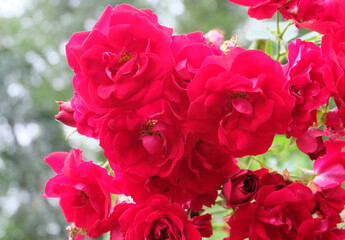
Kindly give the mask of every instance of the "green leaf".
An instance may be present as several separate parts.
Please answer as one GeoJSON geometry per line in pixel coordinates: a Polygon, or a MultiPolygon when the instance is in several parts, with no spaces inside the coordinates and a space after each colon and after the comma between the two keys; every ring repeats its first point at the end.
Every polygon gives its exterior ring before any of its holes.
{"type": "Polygon", "coordinates": [[[270,39],[268,39],[266,43],[265,52],[266,54],[272,57],[273,55],[272,47],[272,43],[270,39]]]}
{"type": "Polygon", "coordinates": [[[283,143],[275,143],[270,147],[269,151],[274,154],[278,154],[284,150],[285,146],[285,144],[283,143]]]}

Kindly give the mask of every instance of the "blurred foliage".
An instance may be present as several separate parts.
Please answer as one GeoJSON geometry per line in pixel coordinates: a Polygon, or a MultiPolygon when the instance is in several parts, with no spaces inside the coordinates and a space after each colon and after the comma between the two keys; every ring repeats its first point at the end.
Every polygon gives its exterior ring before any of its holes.
{"type": "MultiPolygon", "coordinates": [[[[97,146],[97,142],[89,142],[84,138],[74,135],[65,142],[65,136],[73,130],[69,129],[63,131],[62,125],[54,120],[54,116],[58,111],[58,106],[54,101],[59,100],[68,101],[73,95],[71,80],[74,74],[68,66],[65,57],[64,47],[70,37],[74,32],[90,30],[108,3],[112,5],[125,1],[86,0],[0,0],[0,79],[0,224],[0,239],[9,239],[13,240],[26,239],[67,239],[67,234],[64,230],[67,224],[59,207],[57,199],[46,199],[41,196],[46,181],[55,174],[42,159],[53,151],[69,151],[72,147],[79,147],[85,150],[85,159],[102,160],[102,154],[97,146]],[[12,6],[16,7],[10,7],[10,11],[23,10],[23,13],[14,13],[11,18],[10,12],[5,12],[5,6],[12,6]],[[1,13],[7,17],[2,17],[1,13]]],[[[199,30],[207,31],[215,27],[223,29],[231,36],[237,23],[245,16],[245,11],[240,16],[234,5],[230,6],[227,0],[168,0],[164,1],[152,0],[140,1],[126,1],[139,8],[152,8],[157,13],[161,23],[175,28],[175,33],[186,33],[199,30]]]]}

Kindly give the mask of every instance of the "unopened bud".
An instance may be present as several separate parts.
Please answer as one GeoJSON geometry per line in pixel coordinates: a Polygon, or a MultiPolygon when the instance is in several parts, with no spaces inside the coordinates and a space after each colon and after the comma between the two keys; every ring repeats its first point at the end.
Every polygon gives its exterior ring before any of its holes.
{"type": "Polygon", "coordinates": [[[55,117],[55,119],[59,121],[68,126],[72,127],[76,127],[76,123],[73,117],[74,110],[73,109],[70,102],[64,102],[61,101],[57,102],[59,105],[59,112],[55,117]]]}

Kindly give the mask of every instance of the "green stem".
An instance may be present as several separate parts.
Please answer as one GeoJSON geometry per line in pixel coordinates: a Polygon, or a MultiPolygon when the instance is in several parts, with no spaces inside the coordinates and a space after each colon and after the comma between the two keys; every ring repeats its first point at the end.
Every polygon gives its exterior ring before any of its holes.
{"type": "MultiPolygon", "coordinates": [[[[277,56],[276,60],[279,61],[280,55],[280,43],[281,37],[279,25],[279,14],[278,10],[276,15],[277,31],[277,40],[276,38],[277,42],[277,56]]],[[[285,34],[285,31],[284,32],[285,34]]]]}
{"type": "Polygon", "coordinates": [[[292,24],[293,26],[293,22],[289,22],[289,23],[280,34],[279,36],[281,40],[283,37],[283,36],[287,30],[292,24]]]}
{"type": "Polygon", "coordinates": [[[265,163],[258,159],[252,156],[251,155],[251,159],[252,159],[259,163],[261,166],[262,167],[269,169],[270,169],[269,166],[268,167],[265,163]]]}
{"type": "Polygon", "coordinates": [[[109,165],[109,161],[106,161],[102,166],[103,168],[107,168],[109,165]]]}

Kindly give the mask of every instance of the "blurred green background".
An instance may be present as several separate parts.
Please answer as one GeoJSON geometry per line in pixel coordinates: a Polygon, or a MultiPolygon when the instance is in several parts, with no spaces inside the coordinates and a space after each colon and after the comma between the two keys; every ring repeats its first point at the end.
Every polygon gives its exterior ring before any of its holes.
{"type": "Polygon", "coordinates": [[[79,31],[90,30],[107,5],[113,5],[125,2],[139,8],[152,8],[158,16],[161,24],[174,28],[175,33],[186,33],[199,30],[206,32],[215,27],[221,28],[227,32],[227,38],[232,35],[236,26],[246,17],[246,10],[238,11],[238,7],[230,4],[225,0],[140,0],[132,1],[80,0],[0,0],[0,239],[12,240],[29,239],[69,239],[65,230],[67,224],[59,208],[57,199],[44,199],[42,195],[46,181],[55,174],[44,162],[43,158],[53,151],[68,151],[73,147],[78,147],[84,150],[84,159],[102,160],[102,155],[96,141],[91,141],[76,134],[66,140],[66,136],[74,130],[65,128],[59,123],[55,121],[54,116],[58,111],[56,100],[68,101],[73,95],[72,82],[73,71],[67,66],[64,47],[72,34],[79,31]]]}

